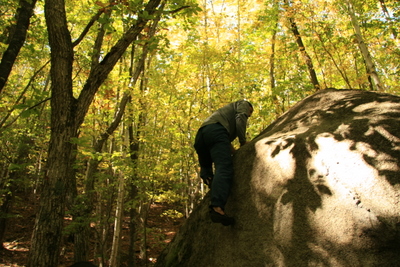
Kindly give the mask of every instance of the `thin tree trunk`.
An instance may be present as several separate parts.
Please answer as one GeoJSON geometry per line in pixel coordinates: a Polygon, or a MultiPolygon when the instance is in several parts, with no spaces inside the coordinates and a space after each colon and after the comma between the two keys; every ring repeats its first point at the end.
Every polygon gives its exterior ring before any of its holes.
{"type": "Polygon", "coordinates": [[[140,212],[140,220],[142,225],[143,235],[141,242],[140,251],[140,256],[139,256],[143,264],[142,265],[147,267],[148,265],[147,243],[147,228],[149,212],[151,207],[151,205],[154,199],[154,194],[151,199],[149,199],[147,203],[141,203],[140,212]]]}
{"type": "Polygon", "coordinates": [[[121,228],[123,217],[123,207],[125,191],[125,180],[123,174],[119,171],[118,192],[117,201],[115,214],[114,227],[114,231],[110,258],[109,263],[109,267],[120,266],[119,261],[120,238],[121,234],[121,228]]]}
{"type": "MultiPolygon", "coordinates": [[[[85,202],[84,204],[86,208],[82,214],[75,214],[74,219],[82,218],[84,222],[81,229],[75,233],[76,239],[75,238],[74,259],[76,261],[87,261],[88,259],[89,244],[88,241],[90,237],[90,224],[87,220],[90,216],[94,208],[95,190],[94,186],[95,184],[95,175],[97,171],[98,166],[100,161],[94,158],[89,160],[86,174],[85,191],[85,202]]],[[[120,123],[125,110],[127,104],[130,100],[131,96],[127,93],[125,93],[122,98],[118,106],[116,114],[113,121],[104,133],[100,137],[96,142],[94,146],[94,152],[101,153],[103,149],[104,145],[108,139],[116,129],[120,123]]],[[[77,203],[78,205],[82,205],[82,203],[77,203]]]]}
{"type": "Polygon", "coordinates": [[[276,11],[275,23],[274,28],[272,34],[271,42],[271,46],[270,65],[270,84],[272,93],[272,97],[275,107],[275,112],[277,118],[283,111],[280,104],[279,99],[277,92],[276,86],[275,71],[275,54],[276,38],[278,29],[279,17],[279,9],[277,1],[273,2],[275,13],[276,11]]]}
{"type": "MultiPolygon", "coordinates": [[[[129,140],[129,146],[130,158],[132,162],[133,166],[133,177],[130,183],[129,192],[129,200],[133,201],[133,200],[137,199],[138,193],[138,187],[136,186],[136,182],[139,178],[138,177],[137,164],[138,166],[139,153],[140,145],[139,140],[141,131],[141,127],[144,123],[144,116],[142,112],[140,112],[138,121],[137,125],[136,134],[131,123],[128,128],[129,140]]],[[[135,267],[135,245],[137,233],[137,218],[138,214],[136,210],[138,206],[131,206],[129,209],[129,213],[130,217],[129,226],[130,241],[128,254],[129,256],[128,267],[135,267]]]]}
{"type": "MultiPolygon", "coordinates": [[[[136,220],[138,215],[136,210],[136,206],[134,206],[129,208],[129,214],[130,218],[129,225],[129,239],[130,241],[128,251],[128,267],[134,267],[135,265],[135,248],[137,233],[137,224],[136,220]]],[[[138,189],[136,185],[132,182],[131,182],[129,186],[129,190],[128,195],[131,200],[137,199],[138,193],[138,189]]],[[[131,125],[129,128],[129,131],[130,141],[133,134],[133,128],[131,125]]],[[[132,155],[131,153],[131,157],[132,159],[132,155]]]]}
{"type": "Polygon", "coordinates": [[[236,73],[239,95],[242,98],[246,98],[244,91],[242,87],[242,53],[241,34],[241,14],[240,9],[241,11],[241,5],[240,0],[237,0],[237,48],[238,54],[237,73],[236,73]]]}
{"type": "MultiPolygon", "coordinates": [[[[139,153],[140,145],[139,140],[141,132],[141,128],[145,125],[145,106],[142,100],[139,100],[141,113],[139,115],[136,132],[136,136],[134,133],[132,124],[128,127],[129,141],[130,157],[134,166],[134,170],[133,179],[138,180],[138,173],[137,169],[139,157],[139,153]]],[[[137,214],[136,209],[138,208],[134,206],[129,208],[130,220],[129,224],[130,230],[130,241],[128,255],[129,255],[128,266],[132,267],[135,266],[135,244],[137,233],[137,214]]],[[[142,55],[140,59],[137,63],[135,69],[131,68],[131,80],[136,82],[139,77],[139,75],[144,73],[146,59],[149,52],[148,45],[149,47],[149,43],[146,43],[142,51],[142,55]]],[[[138,195],[138,189],[134,181],[132,181],[128,193],[130,201],[136,199],[138,195]]],[[[160,20],[160,16],[157,16],[150,28],[148,33],[149,37],[149,41],[155,35],[159,20],[160,20]]],[[[131,59],[131,66],[133,66],[134,50],[132,50],[131,59]]],[[[143,78],[141,81],[140,89],[143,94],[143,78]]],[[[161,3],[160,10],[164,10],[165,3],[161,3]]]]}
{"type": "Polygon", "coordinates": [[[348,6],[348,10],[355,33],[356,39],[365,63],[366,64],[367,72],[368,76],[371,78],[370,82],[372,87],[379,91],[384,91],[384,88],[380,80],[380,78],[376,70],[376,68],[372,58],[362,36],[361,30],[356,16],[352,2],[352,0],[348,0],[347,2],[348,6]]]}
{"type": "MultiPolygon", "coordinates": [[[[387,21],[391,21],[390,15],[386,5],[385,0],[379,0],[381,7],[387,21]]],[[[389,25],[390,28],[392,33],[392,37],[395,39],[396,39],[398,35],[397,31],[399,30],[396,28],[392,26],[394,25],[389,25]]]]}
{"type": "Polygon", "coordinates": [[[4,189],[8,191],[2,199],[2,202],[0,206],[0,214],[2,215],[0,218],[0,251],[4,249],[4,245],[3,245],[5,233],[6,232],[7,220],[8,222],[7,216],[10,212],[13,200],[14,190],[15,192],[15,186],[12,179],[13,179],[12,175],[8,172],[6,170],[2,179],[3,180],[4,178],[4,184],[2,180],[1,188],[2,192],[4,189]]]}
{"type": "MultiPolygon", "coordinates": [[[[297,24],[292,15],[290,15],[288,19],[289,19],[291,30],[293,33],[297,43],[300,51],[304,59],[310,76],[311,82],[313,84],[315,91],[317,91],[321,89],[320,85],[318,81],[316,73],[311,58],[307,52],[303,41],[298,28],[297,24]]],[[[285,0],[286,7],[290,7],[290,3],[289,0],[285,0]]]]}
{"type": "Polygon", "coordinates": [[[277,32],[276,27],[277,29],[277,22],[275,28],[273,31],[271,42],[271,46],[270,65],[270,82],[271,90],[274,91],[275,91],[276,84],[275,75],[275,52],[276,38],[277,32]]]}
{"type": "MultiPolygon", "coordinates": [[[[130,155],[134,167],[133,174],[133,179],[135,179],[131,183],[129,194],[129,200],[136,200],[138,196],[139,192],[138,188],[136,185],[136,183],[139,179],[138,165],[140,149],[140,144],[139,139],[141,135],[141,131],[145,124],[145,105],[142,100],[139,100],[140,106],[140,111],[138,119],[136,133],[134,133],[132,125],[129,127],[130,155]]],[[[131,254],[130,267],[135,266],[135,246],[136,238],[138,230],[137,223],[138,219],[137,206],[130,207],[130,220],[130,238],[129,256],[131,254]]],[[[141,81],[141,89],[143,85],[143,81],[141,81]]]]}
{"type": "Polygon", "coordinates": [[[297,43],[305,61],[311,79],[311,83],[313,84],[315,91],[317,91],[321,89],[311,58],[307,52],[301,36],[296,23],[294,19],[293,18],[289,18],[289,19],[291,23],[291,28],[294,35],[297,43]]]}

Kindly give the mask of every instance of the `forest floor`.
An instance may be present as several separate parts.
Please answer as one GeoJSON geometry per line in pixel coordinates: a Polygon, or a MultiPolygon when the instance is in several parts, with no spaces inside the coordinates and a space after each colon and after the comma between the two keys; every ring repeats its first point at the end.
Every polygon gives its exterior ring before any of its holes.
{"type": "MultiPolygon", "coordinates": [[[[26,266],[30,244],[30,240],[34,223],[34,207],[25,204],[15,208],[12,214],[18,214],[18,217],[11,218],[8,222],[3,250],[0,249],[0,267],[17,267],[26,266]]],[[[147,236],[147,262],[140,259],[140,253],[138,248],[136,248],[136,266],[153,266],[158,256],[164,248],[173,238],[185,219],[183,218],[172,218],[163,216],[163,212],[173,209],[180,209],[168,203],[153,203],[150,208],[147,224],[148,233],[147,236]]],[[[60,258],[60,263],[59,267],[66,267],[73,264],[73,244],[67,242],[63,247],[63,252],[60,258]]],[[[128,229],[124,224],[123,229],[121,249],[123,250],[129,246],[128,229]]],[[[122,252],[122,262],[120,267],[127,266],[124,258],[126,254],[122,252]]],[[[130,218],[125,218],[126,223],[130,218]]],[[[138,236],[142,236],[139,232],[138,236]]]]}

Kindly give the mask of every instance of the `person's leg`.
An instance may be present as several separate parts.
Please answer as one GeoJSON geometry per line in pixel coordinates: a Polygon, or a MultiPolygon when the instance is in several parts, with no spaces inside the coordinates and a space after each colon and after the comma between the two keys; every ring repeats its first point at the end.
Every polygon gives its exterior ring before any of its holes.
{"type": "Polygon", "coordinates": [[[203,135],[203,128],[201,128],[197,133],[195,139],[194,147],[198,155],[198,158],[200,166],[200,177],[205,181],[210,178],[212,179],[214,176],[212,166],[212,160],[211,155],[209,149],[206,144],[203,135]]]}
{"type": "Polygon", "coordinates": [[[215,165],[215,173],[211,189],[211,207],[219,207],[223,209],[226,203],[229,193],[233,175],[233,165],[231,151],[231,146],[229,140],[229,135],[226,129],[222,125],[218,124],[213,124],[205,127],[203,132],[206,145],[210,150],[211,158],[215,165]]]}
{"type": "Polygon", "coordinates": [[[229,135],[226,129],[221,124],[214,124],[203,127],[203,139],[207,148],[210,152],[211,158],[215,165],[215,175],[212,183],[211,190],[210,218],[215,223],[221,223],[225,226],[234,224],[234,218],[227,216],[224,211],[224,208],[228,198],[233,174],[233,165],[231,153],[231,146],[229,140],[229,135]]]}
{"type": "Polygon", "coordinates": [[[228,134],[227,133],[225,138],[222,132],[221,135],[211,150],[211,158],[213,159],[215,166],[215,174],[212,185],[211,200],[211,206],[218,207],[224,209],[226,203],[228,198],[232,181],[233,175],[233,164],[231,152],[231,147],[228,134]]]}

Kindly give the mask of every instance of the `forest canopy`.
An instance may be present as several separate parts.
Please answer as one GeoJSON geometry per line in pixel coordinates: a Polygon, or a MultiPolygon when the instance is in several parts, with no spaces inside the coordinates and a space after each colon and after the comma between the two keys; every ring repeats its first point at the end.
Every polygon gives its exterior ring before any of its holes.
{"type": "MultiPolygon", "coordinates": [[[[115,236],[123,212],[131,216],[133,224],[144,228],[149,204],[156,201],[178,203],[183,209],[171,211],[169,216],[187,216],[207,191],[198,177],[197,157],[192,146],[197,128],[212,111],[230,102],[240,99],[250,99],[255,109],[248,130],[249,139],[254,137],[296,102],[321,89],[330,88],[368,90],[399,94],[400,50],[400,2],[396,0],[331,0],[207,1],[183,0],[169,1],[151,0],[147,2],[120,0],[99,1],[47,0],[0,0],[0,238],[2,242],[11,205],[17,205],[15,196],[22,192],[34,199],[42,195],[42,202],[66,203],[59,207],[61,213],[72,217],[76,223],[66,230],[60,223],[55,231],[84,233],[88,222],[96,222],[99,229],[108,225],[116,225],[115,236]],[[60,187],[64,193],[57,193],[60,187]]],[[[112,251],[102,251],[103,260],[117,259],[117,244],[112,251]]],[[[87,259],[87,244],[75,244],[83,254],[76,253],[76,259],[87,259]]],[[[40,226],[33,238],[40,239],[40,226]]],[[[45,216],[43,209],[38,217],[45,216]]]]}

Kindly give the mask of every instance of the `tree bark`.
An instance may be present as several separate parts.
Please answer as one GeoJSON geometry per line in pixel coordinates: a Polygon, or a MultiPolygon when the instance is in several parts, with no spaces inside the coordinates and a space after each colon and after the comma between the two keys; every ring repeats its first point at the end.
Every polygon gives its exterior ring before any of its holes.
{"type": "Polygon", "coordinates": [[[20,50],[24,43],[26,38],[28,28],[30,24],[30,19],[33,14],[33,10],[35,6],[37,0],[19,0],[19,7],[15,16],[16,21],[17,21],[15,25],[11,26],[14,30],[10,32],[9,41],[9,45],[4,53],[0,63],[0,93],[1,93],[7,81],[10,74],[15,61],[18,55],[20,50]]]}
{"type": "MultiPolygon", "coordinates": [[[[291,30],[293,33],[301,53],[304,59],[310,76],[311,82],[313,84],[315,91],[317,91],[321,89],[312,61],[311,57],[308,54],[301,36],[297,25],[292,15],[290,15],[288,19],[289,19],[291,30]]],[[[285,0],[285,3],[288,8],[290,4],[289,0],[285,0]]]]}
{"type": "Polygon", "coordinates": [[[52,81],[51,90],[51,134],[48,155],[47,169],[43,183],[39,208],[33,234],[29,259],[28,266],[34,267],[57,266],[61,241],[67,191],[69,184],[73,178],[71,174],[72,169],[73,146],[70,141],[78,136],[76,124],[75,120],[76,102],[72,94],[72,74],[73,52],[70,34],[67,28],[67,23],[63,0],[45,1],[45,14],[49,36],[49,42],[51,49],[51,77],[52,81]]]}
{"type": "Polygon", "coordinates": [[[289,20],[291,24],[291,29],[293,33],[300,50],[305,60],[306,65],[310,76],[311,82],[313,84],[315,91],[317,91],[321,89],[311,58],[307,52],[301,36],[296,23],[294,19],[293,18],[289,18],[289,20]]]}

